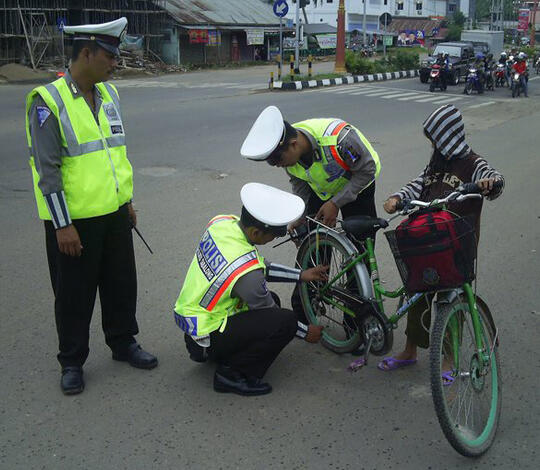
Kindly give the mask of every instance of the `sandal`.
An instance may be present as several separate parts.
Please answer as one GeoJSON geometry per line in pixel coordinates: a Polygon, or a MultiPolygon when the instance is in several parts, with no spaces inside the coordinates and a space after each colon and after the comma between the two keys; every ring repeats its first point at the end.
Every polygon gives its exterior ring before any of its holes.
{"type": "Polygon", "coordinates": [[[450,371],[446,371],[441,374],[441,377],[443,381],[443,386],[449,386],[453,384],[455,380],[454,371],[452,370],[448,370],[450,371]]]}
{"type": "Polygon", "coordinates": [[[377,366],[378,369],[384,371],[389,371],[394,370],[411,365],[415,364],[417,361],[417,359],[412,359],[400,360],[393,357],[385,357],[377,366]]]}

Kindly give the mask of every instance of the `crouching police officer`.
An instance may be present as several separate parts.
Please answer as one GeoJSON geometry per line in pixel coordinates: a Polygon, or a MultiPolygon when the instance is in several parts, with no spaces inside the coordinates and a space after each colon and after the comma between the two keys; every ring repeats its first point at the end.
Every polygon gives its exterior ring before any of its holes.
{"type": "Polygon", "coordinates": [[[327,266],[318,266],[304,271],[264,261],[255,245],[262,245],[287,234],[287,225],[297,220],[304,213],[305,204],[299,197],[269,186],[257,183],[248,183],[241,189],[242,210],[240,218],[233,215],[219,215],[210,220],[200,241],[174,308],[175,322],[185,333],[186,346],[193,361],[202,362],[209,358],[218,364],[214,377],[214,390],[218,392],[230,392],[242,395],[260,395],[270,393],[273,387],[262,381],[265,373],[284,347],[297,335],[312,343],[319,342],[323,327],[299,323],[293,311],[281,308],[267,288],[266,281],[296,282],[301,281],[321,281],[327,278],[327,266]]]}

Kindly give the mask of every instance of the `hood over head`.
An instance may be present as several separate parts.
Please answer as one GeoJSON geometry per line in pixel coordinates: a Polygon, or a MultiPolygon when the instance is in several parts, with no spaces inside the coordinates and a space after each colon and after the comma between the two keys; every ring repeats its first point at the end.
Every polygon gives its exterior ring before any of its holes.
{"type": "Polygon", "coordinates": [[[460,111],[453,105],[449,104],[441,107],[436,110],[424,121],[423,126],[425,135],[434,143],[435,147],[442,155],[447,160],[464,157],[470,152],[470,147],[466,144],[465,139],[464,123],[460,111]]]}

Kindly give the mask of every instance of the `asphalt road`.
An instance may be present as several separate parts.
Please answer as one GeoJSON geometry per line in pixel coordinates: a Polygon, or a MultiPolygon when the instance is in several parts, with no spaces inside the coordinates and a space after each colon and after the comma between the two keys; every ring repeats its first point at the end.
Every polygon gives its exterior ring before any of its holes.
{"type": "MultiPolygon", "coordinates": [[[[0,364],[0,469],[164,469],[183,468],[416,469],[537,468],[540,407],[538,400],[538,366],[540,212],[538,208],[540,80],[530,81],[530,98],[510,99],[508,89],[464,98],[461,85],[431,99],[427,87],[415,79],[294,92],[263,92],[260,79],[266,72],[243,70],[241,80],[236,72],[209,72],[118,82],[128,136],[129,155],[135,170],[135,196],[140,228],[155,251],[153,256],[136,240],[139,286],[138,316],[141,344],[160,358],[159,368],[144,372],[113,361],[103,341],[97,305],[91,333],[91,353],[85,367],[86,391],[76,397],[65,397],[60,393],[56,335],[42,224],[36,218],[24,133],[24,96],[31,86],[0,86],[0,137],[2,144],[0,181],[2,260],[0,267],[2,316],[0,364]],[[213,367],[189,362],[171,311],[206,220],[219,213],[239,213],[239,191],[244,182],[257,181],[289,188],[283,171],[240,159],[239,146],[258,113],[268,104],[276,104],[291,122],[309,117],[339,116],[359,126],[378,151],[384,164],[377,186],[378,208],[387,195],[418,174],[430,157],[430,146],[421,133],[422,120],[445,99],[463,109],[469,144],[507,177],[506,193],[497,201],[485,203],[479,258],[478,291],[490,305],[500,331],[503,379],[503,409],[498,436],[490,452],[474,462],[458,455],[445,440],[434,413],[429,386],[427,352],[422,352],[416,366],[386,374],[376,369],[376,358],[354,376],[345,372],[352,356],[338,356],[319,346],[293,340],[266,375],[274,387],[272,395],[254,398],[215,394],[211,388],[213,367]]],[[[377,246],[386,286],[396,285],[399,280],[382,236],[377,246]]],[[[292,245],[275,249],[265,246],[262,253],[274,261],[291,264],[294,254],[292,245]]],[[[404,345],[403,324],[395,335],[395,350],[404,345]]],[[[276,289],[287,302],[291,290],[282,284],[276,289]]]]}

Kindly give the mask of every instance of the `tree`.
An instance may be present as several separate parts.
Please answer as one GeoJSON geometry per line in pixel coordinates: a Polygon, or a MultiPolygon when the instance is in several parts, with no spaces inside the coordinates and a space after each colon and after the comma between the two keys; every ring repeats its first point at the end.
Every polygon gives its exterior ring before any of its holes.
{"type": "Polygon", "coordinates": [[[467,19],[464,14],[460,11],[459,10],[454,13],[452,20],[452,23],[460,27],[461,28],[463,28],[467,19]]]}

